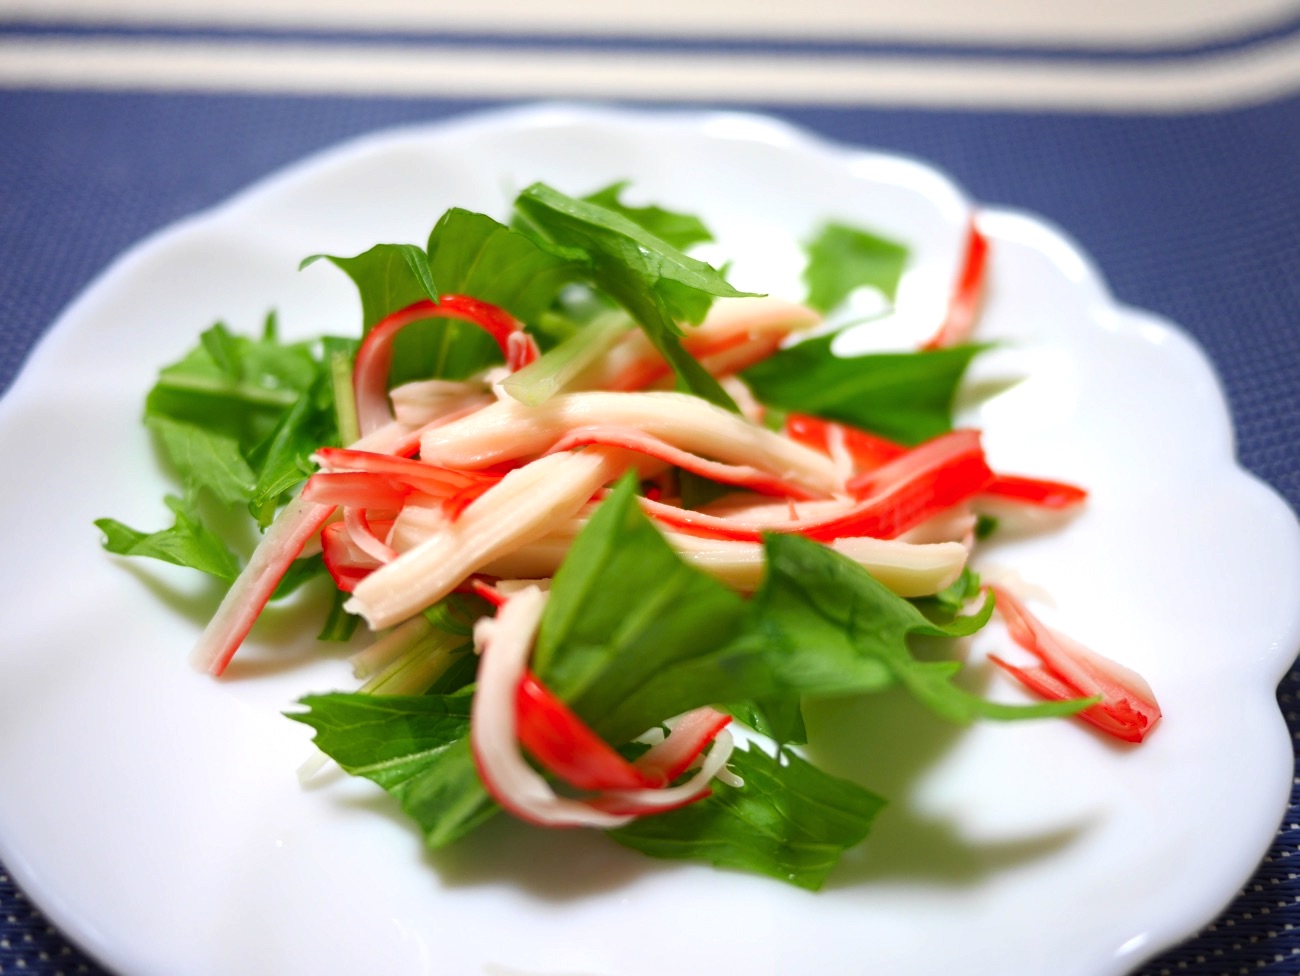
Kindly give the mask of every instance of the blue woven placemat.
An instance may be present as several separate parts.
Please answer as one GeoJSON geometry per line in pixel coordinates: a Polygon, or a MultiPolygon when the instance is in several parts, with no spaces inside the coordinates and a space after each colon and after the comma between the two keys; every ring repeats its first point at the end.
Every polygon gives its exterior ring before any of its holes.
{"type": "MultiPolygon", "coordinates": [[[[1006,113],[751,105],[838,140],[921,156],[947,170],[980,201],[1035,211],[1067,229],[1097,261],[1121,301],[1160,312],[1182,325],[1204,345],[1225,384],[1236,421],[1240,460],[1300,509],[1300,185],[1300,98],[1291,96],[1244,108],[1195,114],[1121,115],[1006,113]]],[[[260,175],[338,140],[394,124],[434,120],[490,103],[446,100],[108,93],[0,90],[0,132],[23,136],[0,141],[0,389],[8,386],[32,345],[72,297],[120,251],[154,229],[221,200],[260,175]]],[[[1290,859],[1300,856],[1300,796],[1296,796],[1266,861],[1225,915],[1192,941],[1141,968],[1143,974],[1300,974],[1300,883],[1290,859]]],[[[48,925],[0,866],[0,975],[102,973],[48,925]]],[[[1293,736],[1300,734],[1300,673],[1292,672],[1281,687],[1280,700],[1293,736]]]]}

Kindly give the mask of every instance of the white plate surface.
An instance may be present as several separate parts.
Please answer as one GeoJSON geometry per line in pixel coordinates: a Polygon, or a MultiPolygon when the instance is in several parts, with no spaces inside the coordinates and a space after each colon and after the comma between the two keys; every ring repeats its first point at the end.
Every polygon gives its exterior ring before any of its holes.
{"type": "MultiPolygon", "coordinates": [[[[437,215],[453,204],[502,215],[514,191],[539,178],[576,194],[628,177],[637,196],[705,215],[740,285],[798,297],[799,245],[819,219],[835,216],[907,241],[916,257],[899,302],[923,329],[932,325],[956,262],[969,203],[941,174],[909,160],[829,146],[769,120],[737,115],[628,113],[558,107],[498,113],[366,138],[297,165],[219,207],[153,237],[117,261],[61,318],[0,406],[0,440],[10,473],[0,487],[7,518],[6,639],[0,661],[0,857],[49,916],[112,968],[128,975],[446,973],[648,976],[674,971],[1102,976],[1122,973],[1209,921],[1250,875],[1273,837],[1288,796],[1293,755],[1273,691],[1299,647],[1300,538],[1290,509],[1236,466],[1225,400],[1201,352],[1166,322],[1116,304],[1085,256],[1061,233],[1024,214],[982,212],[995,255],[983,335],[1011,340],[980,364],[972,383],[1021,382],[969,407],[996,467],[1082,482],[1093,490],[1088,512],[1057,531],[992,546],[984,559],[1015,568],[1055,598],[1043,616],[1150,679],[1166,717],[1141,748],[1119,746],[1067,721],[950,728],[897,696],[817,707],[810,720],[824,765],[891,798],[874,834],[816,895],[745,875],[645,859],[590,833],[546,833],[500,821],[451,852],[431,855],[377,786],[338,778],[305,790],[294,779],[311,732],[279,714],[305,692],[352,687],[344,660],[302,636],[314,615],[277,610],[221,682],[190,672],[184,658],[218,594],[183,570],[116,561],[102,552],[92,519],[109,515],[141,527],[165,525],[164,482],[138,419],[143,391],[216,318],[249,332],[275,307],[288,333],[353,332],[359,312],[349,282],[327,265],[295,270],[307,253],[355,253],[380,240],[422,242],[437,215]]],[[[993,628],[971,648],[970,679],[998,699],[1020,699],[980,658],[1007,638],[993,628]]]]}

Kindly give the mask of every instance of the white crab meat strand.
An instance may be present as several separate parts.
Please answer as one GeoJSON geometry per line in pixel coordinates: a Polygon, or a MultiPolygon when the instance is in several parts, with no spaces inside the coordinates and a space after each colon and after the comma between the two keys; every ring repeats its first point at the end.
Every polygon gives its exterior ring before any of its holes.
{"type": "Polygon", "coordinates": [[[607,829],[627,824],[633,817],[602,812],[579,800],[559,796],[541,775],[529,765],[518,745],[516,710],[517,689],[525,673],[533,639],[546,603],[546,594],[538,587],[527,587],[512,594],[493,618],[483,617],[474,627],[474,640],[480,656],[475,692],[471,708],[470,744],[481,775],[490,792],[504,808],[528,821],[553,827],[582,826],[607,829]]]}
{"type": "Polygon", "coordinates": [[[407,619],[451,592],[460,582],[492,560],[546,534],[556,524],[577,513],[597,490],[631,466],[631,456],[621,451],[597,448],[542,457],[514,470],[465,508],[455,521],[445,522],[432,534],[359,582],[344,608],[363,617],[372,629],[386,628],[407,619]]]}
{"type": "Polygon", "coordinates": [[[412,382],[396,387],[388,393],[397,421],[413,427],[422,426],[435,418],[459,414],[491,403],[494,399],[485,382],[467,381],[426,380],[412,382]]]}
{"type": "MultiPolygon", "coordinates": [[[[967,562],[968,550],[957,541],[920,544],[863,537],[847,537],[832,542],[829,547],[858,563],[892,591],[905,598],[935,594],[956,580],[967,562]]],[[[662,533],[667,542],[687,562],[737,590],[749,593],[759,587],[765,568],[763,545],[754,542],[712,539],[669,530],[662,533]]],[[[554,527],[547,534],[481,565],[479,573],[504,578],[545,578],[555,574],[585,522],[580,516],[554,527]]],[[[390,541],[399,550],[417,545],[444,522],[436,510],[409,508],[397,518],[390,541]]]]}
{"type": "Polygon", "coordinates": [[[507,399],[426,433],[421,439],[421,458],[430,463],[455,468],[476,469],[545,452],[572,429],[597,425],[640,429],[685,451],[730,464],[752,465],[826,496],[841,490],[834,463],[824,455],[750,422],[739,415],[691,395],[672,392],[628,393],[589,392],[558,395],[535,408],[507,399]]]}
{"type": "MultiPolygon", "coordinates": [[[[813,329],[821,323],[822,317],[809,307],[770,297],[717,299],[701,325],[684,327],[683,345],[698,359],[705,370],[716,376],[742,369],[771,354],[792,334],[813,329]]],[[[629,333],[598,362],[575,378],[572,389],[635,389],[643,385],[646,378],[655,383],[668,374],[667,365],[643,332],[637,329],[629,333]]]]}
{"type": "MultiPolygon", "coordinates": [[[[220,675],[248,634],[290,564],[317,544],[319,528],[334,514],[334,507],[312,503],[296,498],[280,511],[255,548],[244,568],[231,586],[191,652],[189,659],[194,669],[220,675]]],[[[394,422],[382,426],[356,442],[356,449],[389,452],[413,433],[410,427],[394,422]]]]}
{"type": "Polygon", "coordinates": [[[959,542],[969,550],[973,547],[975,529],[977,520],[969,505],[960,505],[934,516],[897,537],[903,541],[920,544],[943,542],[959,542]]]}
{"type": "Polygon", "coordinates": [[[644,811],[677,807],[698,797],[707,790],[710,782],[724,769],[734,749],[734,738],[727,729],[723,729],[715,735],[712,747],[704,759],[698,771],[688,780],[676,786],[633,790],[610,790],[600,794],[603,798],[632,804],[644,811]]]}

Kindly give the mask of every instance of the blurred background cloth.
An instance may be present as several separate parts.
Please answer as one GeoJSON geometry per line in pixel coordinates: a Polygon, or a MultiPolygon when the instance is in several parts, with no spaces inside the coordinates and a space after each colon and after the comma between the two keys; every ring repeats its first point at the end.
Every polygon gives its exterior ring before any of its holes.
{"type": "MultiPolygon", "coordinates": [[[[739,108],[767,112],[839,141],[919,156],[945,169],[979,201],[1035,211],[1064,228],[1093,256],[1120,300],[1171,317],[1206,347],[1233,406],[1241,461],[1300,509],[1300,4],[1276,0],[910,0],[906,3],[750,0],[623,2],[456,0],[0,0],[0,389],[8,386],[31,347],[64,307],[115,255],[153,230],[214,203],[286,163],[343,139],[392,125],[445,118],[485,107],[542,99],[739,108]]],[[[1300,852],[1300,797],[1294,797],[1269,856],[1223,916],[1187,944],[1144,966],[1142,974],[1300,974],[1300,882],[1289,860],[1300,852]]],[[[98,967],[50,927],[0,866],[0,975],[98,973],[98,967]]],[[[1279,697],[1294,738],[1300,730],[1294,670],[1279,697]]]]}

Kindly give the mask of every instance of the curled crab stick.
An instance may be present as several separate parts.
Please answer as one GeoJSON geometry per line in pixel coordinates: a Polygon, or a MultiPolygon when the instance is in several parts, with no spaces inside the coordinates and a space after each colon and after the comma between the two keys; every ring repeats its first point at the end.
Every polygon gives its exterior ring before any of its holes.
{"type": "MultiPolygon", "coordinates": [[[[323,563],[338,589],[350,594],[359,582],[385,562],[375,557],[353,539],[344,522],[327,523],[320,531],[323,563]]],[[[372,531],[378,527],[372,523],[372,531]]]]}
{"type": "Polygon", "coordinates": [[[1161,712],[1151,688],[1141,676],[1043,624],[1006,588],[994,586],[997,613],[1004,619],[1014,641],[1039,659],[1040,665],[1026,668],[1014,665],[997,656],[989,655],[993,661],[1032,690],[1049,699],[1065,701],[1072,699],[1098,697],[1100,701],[1078,713],[1078,717],[1114,737],[1131,742],[1141,742],[1160,718],[1161,712]]]}
{"type": "Polygon", "coordinates": [[[481,469],[507,461],[543,454],[575,428],[606,426],[636,429],[687,452],[731,464],[751,465],[824,496],[834,494],[839,487],[835,465],[823,455],[692,395],[672,392],[625,393],[587,392],[557,395],[535,408],[510,400],[502,400],[471,415],[429,431],[421,440],[421,457],[428,462],[455,468],[481,469]]]}
{"type": "Polygon", "coordinates": [[[638,767],[621,755],[596,734],[562,701],[527,671],[517,686],[516,711],[519,740],[527,752],[549,771],[577,789],[591,791],[611,789],[636,789],[663,785],[668,780],[654,772],[658,766],[638,767]]]}
{"type": "Polygon", "coordinates": [[[537,348],[520,323],[499,307],[464,295],[442,295],[437,303],[425,298],[388,315],[369,330],[359,346],[354,363],[354,388],[359,426],[363,436],[395,418],[388,394],[388,383],[394,340],[399,332],[413,323],[434,318],[450,318],[468,322],[483,328],[497,343],[506,359],[507,369],[515,370],[537,358],[537,348]]]}
{"type": "MultiPolygon", "coordinates": [[[[334,513],[335,505],[315,503],[299,497],[292,501],[279,513],[254,550],[248,562],[228,591],[191,652],[189,661],[196,669],[216,675],[221,675],[244,640],[289,567],[334,513]]],[[[405,426],[394,422],[383,425],[362,438],[355,446],[362,450],[389,451],[403,443],[413,432],[405,426]]]]}
{"type": "Polygon", "coordinates": [[[1075,507],[1087,500],[1088,492],[1084,489],[1068,483],[1022,476],[998,474],[985,490],[984,494],[1000,501],[1013,502],[1050,510],[1060,511],[1075,507]]]}
{"type": "Polygon", "coordinates": [[[804,414],[792,413],[786,417],[785,433],[791,440],[830,455],[838,449],[846,453],[856,473],[871,470],[906,453],[906,447],[893,441],[851,426],[804,414]]]}
{"type": "MultiPolygon", "coordinates": [[[[850,536],[828,542],[829,547],[858,563],[897,595],[909,597],[932,595],[957,580],[968,559],[968,548],[959,541],[974,520],[967,514],[962,523],[951,528],[938,524],[923,543],[850,536]]],[[[767,564],[761,542],[715,539],[666,529],[662,533],[669,545],[687,562],[737,590],[750,593],[759,587],[767,564]]],[[[504,579],[545,579],[555,574],[585,522],[581,514],[555,525],[542,537],[524,544],[480,566],[478,573],[504,579]]],[[[416,545],[443,524],[444,517],[432,509],[407,509],[397,519],[387,541],[400,551],[416,545]]],[[[364,556],[360,548],[334,549],[332,541],[330,555],[345,578],[377,568],[379,563],[364,556]]]]}
{"type": "MultiPolygon", "coordinates": [[[[309,501],[300,495],[281,510],[254,550],[248,562],[228,591],[191,652],[190,661],[195,668],[218,676],[223,673],[294,560],[298,558],[336,511],[336,504],[309,501]]],[[[370,454],[397,455],[414,451],[422,432],[447,421],[439,406],[419,413],[423,426],[413,427],[394,421],[383,423],[353,444],[351,450],[370,454]]]]}
{"type": "Polygon", "coordinates": [[[551,827],[586,826],[606,829],[625,825],[633,815],[600,811],[582,800],[558,795],[543,776],[528,764],[519,748],[517,715],[518,688],[525,676],[532,642],[546,602],[546,594],[535,586],[518,591],[500,607],[495,617],[482,617],[474,627],[474,640],[480,654],[475,692],[471,706],[470,747],[479,776],[490,795],[507,811],[525,821],[551,827]]]}
{"type": "Polygon", "coordinates": [[[699,758],[705,749],[731,721],[731,717],[708,706],[703,706],[667,722],[669,730],[668,735],[635,760],[633,766],[655,780],[665,783],[672,782],[687,771],[699,758]]]}
{"type": "MultiPolygon", "coordinates": [[[[900,596],[913,597],[935,594],[957,579],[968,558],[967,550],[958,542],[933,543],[920,545],[865,537],[852,537],[831,541],[830,547],[861,565],[884,585],[900,596]]],[[[670,546],[688,563],[742,592],[753,592],[760,585],[766,566],[763,547],[760,542],[711,539],[667,530],[664,535],[670,546]]],[[[551,535],[481,567],[485,574],[506,578],[540,578],[553,575],[567,552],[572,538],[551,535]]]]}
{"type": "Polygon", "coordinates": [[[428,538],[358,582],[344,608],[365,618],[373,630],[397,624],[442,598],[485,563],[545,534],[552,525],[577,513],[597,490],[631,466],[631,458],[623,452],[598,447],[540,458],[510,472],[467,505],[456,520],[444,521],[428,538]]]}
{"type": "Polygon", "coordinates": [[[474,637],[480,656],[475,695],[471,707],[470,744],[476,767],[488,793],[507,811],[528,822],[551,827],[619,827],[637,816],[673,810],[709,795],[711,780],[724,769],[733,744],[724,728],[730,717],[706,708],[678,717],[665,741],[649,750],[635,763],[628,763],[528,672],[528,658],[547,598],[544,590],[528,585],[506,598],[495,616],[482,618],[475,626],[474,637]],[[574,786],[597,794],[588,799],[561,796],[524,760],[521,744],[548,768],[574,786]],[[663,785],[690,769],[711,742],[715,744],[693,777],[675,786],[663,785]]]}
{"type": "Polygon", "coordinates": [[[414,427],[423,425],[432,416],[451,418],[469,413],[492,402],[494,398],[486,383],[473,381],[423,380],[403,384],[387,391],[396,420],[414,427]]]}

